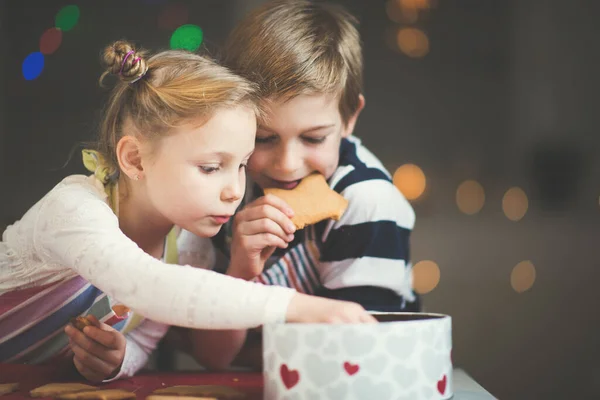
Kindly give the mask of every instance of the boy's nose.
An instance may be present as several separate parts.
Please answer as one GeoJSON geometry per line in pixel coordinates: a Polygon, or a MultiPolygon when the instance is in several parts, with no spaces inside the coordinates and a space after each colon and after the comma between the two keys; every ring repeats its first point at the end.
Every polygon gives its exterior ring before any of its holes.
{"type": "Polygon", "coordinates": [[[300,168],[301,162],[301,155],[295,150],[290,148],[281,151],[277,159],[276,166],[281,172],[288,173],[294,172],[300,168]]]}

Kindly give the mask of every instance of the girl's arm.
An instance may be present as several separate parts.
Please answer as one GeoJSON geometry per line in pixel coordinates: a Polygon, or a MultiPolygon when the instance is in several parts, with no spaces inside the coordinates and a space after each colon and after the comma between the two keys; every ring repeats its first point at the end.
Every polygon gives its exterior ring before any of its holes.
{"type": "Polygon", "coordinates": [[[143,251],[120,230],[117,218],[93,187],[72,184],[56,188],[43,200],[34,233],[34,244],[36,252],[43,261],[56,266],[57,270],[69,267],[108,295],[149,319],[166,324],[205,329],[242,329],[285,320],[287,308],[296,291],[279,287],[270,287],[237,279],[206,270],[176,265],[169,265],[155,259],[143,251]]]}

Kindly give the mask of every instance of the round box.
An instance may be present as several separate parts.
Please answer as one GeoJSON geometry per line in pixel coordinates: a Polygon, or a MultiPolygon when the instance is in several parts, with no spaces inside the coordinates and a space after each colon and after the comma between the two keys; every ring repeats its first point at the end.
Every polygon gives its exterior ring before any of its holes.
{"type": "Polygon", "coordinates": [[[451,318],[445,315],[422,313],[372,313],[381,322],[377,324],[272,324],[263,327],[263,348],[265,400],[316,400],[320,399],[343,400],[413,400],[448,399],[452,397],[451,318]]]}

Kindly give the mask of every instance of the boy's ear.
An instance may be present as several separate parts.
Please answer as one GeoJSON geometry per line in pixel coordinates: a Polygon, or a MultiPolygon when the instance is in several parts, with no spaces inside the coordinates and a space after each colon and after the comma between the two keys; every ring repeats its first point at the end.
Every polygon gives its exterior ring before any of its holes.
{"type": "Polygon", "coordinates": [[[365,105],[365,99],[363,95],[359,94],[359,100],[357,109],[353,115],[349,118],[348,122],[344,128],[342,132],[342,137],[347,137],[351,135],[352,134],[356,124],[356,122],[360,113],[363,109],[365,105]]]}

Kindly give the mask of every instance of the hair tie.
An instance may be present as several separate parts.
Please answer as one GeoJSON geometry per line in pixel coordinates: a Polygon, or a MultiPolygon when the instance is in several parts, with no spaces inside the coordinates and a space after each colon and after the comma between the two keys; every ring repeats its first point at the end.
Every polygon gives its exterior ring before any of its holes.
{"type": "MultiPolygon", "coordinates": [[[[130,50],[126,55],[123,60],[121,66],[119,73],[119,75],[122,75],[123,69],[126,62],[130,55],[134,53],[135,52],[134,50],[130,50]]],[[[139,57],[135,59],[137,60],[136,61],[139,61],[139,57]]],[[[135,60],[134,63],[135,64],[135,60]]]]}

